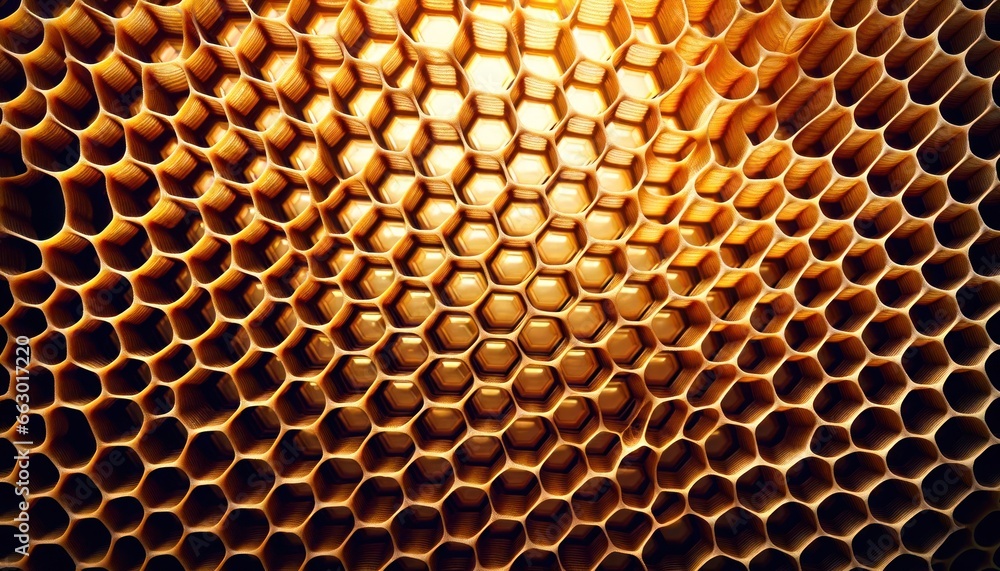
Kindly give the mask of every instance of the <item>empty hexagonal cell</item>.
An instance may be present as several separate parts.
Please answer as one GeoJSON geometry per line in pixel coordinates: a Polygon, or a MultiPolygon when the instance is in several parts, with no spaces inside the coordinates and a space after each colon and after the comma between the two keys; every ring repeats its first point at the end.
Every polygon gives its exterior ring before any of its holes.
{"type": "Polygon", "coordinates": [[[498,514],[515,517],[524,515],[534,506],[541,494],[541,488],[537,478],[530,472],[518,469],[511,469],[502,473],[490,484],[489,495],[494,509],[498,514]]]}
{"type": "Polygon", "coordinates": [[[453,262],[444,267],[439,273],[436,282],[438,296],[445,304],[453,306],[468,306],[480,300],[487,289],[487,279],[479,264],[472,262],[453,262]]]}
{"type": "Polygon", "coordinates": [[[496,567],[503,567],[510,563],[521,550],[525,543],[525,532],[523,524],[516,520],[506,519],[499,519],[492,522],[479,537],[476,544],[477,559],[482,566],[491,568],[496,567]]]}
{"type": "Polygon", "coordinates": [[[443,503],[441,510],[448,533],[459,538],[466,538],[473,537],[486,526],[493,512],[486,492],[481,489],[467,486],[456,488],[443,503]]]}
{"type": "Polygon", "coordinates": [[[471,87],[489,93],[502,93],[510,87],[520,66],[516,44],[509,31],[497,24],[486,21],[478,21],[474,27],[470,21],[461,28],[455,41],[455,54],[462,65],[471,87]]]}
{"type": "Polygon", "coordinates": [[[422,385],[428,398],[441,402],[458,402],[472,386],[473,381],[472,372],[467,364],[463,361],[455,359],[440,359],[434,361],[423,373],[421,377],[422,385]]]}
{"type": "Polygon", "coordinates": [[[425,277],[431,275],[443,265],[447,258],[447,253],[443,244],[438,238],[421,235],[410,234],[401,240],[395,251],[395,256],[403,274],[413,277],[425,277]]]}
{"type": "MultiPolygon", "coordinates": [[[[583,117],[573,117],[566,124],[559,126],[556,147],[558,156],[561,162],[567,166],[581,168],[589,166],[595,162],[604,147],[605,139],[601,124],[583,117]]],[[[588,190],[583,183],[587,176],[584,172],[568,171],[565,177],[559,177],[553,185],[551,191],[560,204],[559,211],[567,213],[575,213],[580,211],[581,201],[585,205],[591,200],[580,195],[588,190]]]]}
{"type": "Polygon", "coordinates": [[[498,292],[490,292],[477,309],[477,315],[482,326],[490,333],[510,333],[520,324],[526,313],[526,306],[522,296],[514,292],[498,292]]]}
{"type": "Polygon", "coordinates": [[[515,412],[515,406],[510,394],[505,389],[490,387],[483,387],[475,391],[466,402],[464,408],[471,425],[478,430],[498,430],[507,425],[514,416],[515,412]]]}
{"type": "Polygon", "coordinates": [[[470,99],[470,105],[463,108],[460,116],[466,138],[471,148],[478,151],[486,151],[491,152],[503,149],[512,139],[517,127],[514,117],[513,111],[505,101],[497,97],[488,95],[476,95],[470,99]]]}
{"type": "Polygon", "coordinates": [[[513,182],[523,185],[545,185],[556,169],[558,163],[556,150],[546,139],[529,133],[525,133],[517,137],[514,143],[509,146],[505,155],[507,169],[513,182]]]}
{"type": "Polygon", "coordinates": [[[318,431],[318,435],[325,449],[336,452],[357,451],[371,431],[372,427],[371,421],[365,411],[359,407],[344,407],[331,410],[322,420],[318,431]]]}
{"type": "Polygon", "coordinates": [[[455,475],[453,467],[445,458],[428,456],[423,456],[415,460],[405,471],[402,479],[403,490],[407,497],[413,500],[423,502],[436,502],[444,497],[449,491],[454,482],[455,475]]]}
{"type": "Polygon", "coordinates": [[[448,312],[440,315],[434,322],[430,324],[429,335],[439,353],[462,352],[471,347],[479,339],[479,329],[474,318],[468,314],[453,312],[448,312]]]}
{"type": "Polygon", "coordinates": [[[569,263],[581,253],[586,240],[586,236],[582,227],[573,221],[557,218],[549,223],[536,240],[539,258],[543,262],[550,265],[560,265],[569,263]]]}
{"type": "Polygon", "coordinates": [[[372,394],[368,406],[372,419],[375,423],[384,426],[399,426],[408,422],[423,407],[423,400],[421,392],[415,383],[408,381],[386,381],[379,385],[372,394]]]}
{"type": "Polygon", "coordinates": [[[417,444],[420,448],[430,451],[443,452],[448,450],[455,446],[466,432],[466,422],[461,413],[457,410],[440,407],[434,407],[426,410],[419,416],[414,427],[417,444]]]}
{"type": "Polygon", "coordinates": [[[885,461],[880,457],[871,453],[863,452],[853,452],[838,459],[834,466],[834,475],[838,485],[847,490],[852,491],[867,490],[885,474],[885,461]]]}
{"type": "Polygon", "coordinates": [[[590,569],[603,557],[608,547],[608,537],[601,527],[593,525],[578,525],[572,529],[560,543],[559,552],[564,568],[575,570],[590,569]]]}
{"type": "Polygon", "coordinates": [[[584,442],[597,430],[599,422],[595,405],[588,399],[580,397],[572,396],[562,399],[553,414],[553,422],[561,437],[566,441],[579,444],[584,442]]]}
{"type": "Polygon", "coordinates": [[[557,434],[549,421],[539,417],[527,417],[517,419],[504,431],[503,440],[508,456],[514,461],[528,465],[537,465],[553,448],[557,439],[557,434]]]}
{"type": "MultiPolygon", "coordinates": [[[[282,361],[287,371],[294,375],[303,376],[309,376],[319,374],[330,362],[334,354],[334,342],[322,334],[313,332],[304,331],[297,335],[293,336],[292,340],[285,345],[283,350],[282,361]]],[[[371,329],[367,332],[371,335],[371,329]]]]}
{"type": "Polygon", "coordinates": [[[587,391],[595,390],[610,376],[612,364],[608,355],[602,350],[590,348],[570,349],[560,360],[559,369],[568,386],[576,390],[587,391]]]}
{"type": "Polygon", "coordinates": [[[550,366],[530,365],[521,369],[515,377],[512,387],[512,392],[516,402],[521,409],[532,412],[543,412],[552,408],[559,400],[562,395],[564,386],[556,369],[550,366]]]}
{"type": "Polygon", "coordinates": [[[412,373],[421,367],[429,357],[429,351],[425,341],[418,336],[410,334],[396,334],[389,337],[378,351],[378,361],[384,370],[392,374],[401,374],[412,373]]]}
{"type": "Polygon", "coordinates": [[[683,64],[678,56],[672,53],[651,50],[642,46],[635,45],[628,50],[624,64],[618,71],[618,78],[622,90],[629,96],[636,99],[653,99],[658,97],[677,82],[681,74],[683,64]]]}
{"type": "Polygon", "coordinates": [[[566,333],[559,321],[553,318],[541,317],[532,317],[525,321],[518,336],[519,346],[526,355],[534,359],[546,361],[554,360],[557,356],[566,339],[566,333]]]}
{"type": "Polygon", "coordinates": [[[788,550],[794,550],[805,544],[818,529],[818,523],[816,517],[811,508],[797,502],[789,502],[783,504],[770,514],[767,520],[767,527],[768,535],[772,542],[780,548],[788,550]]]}
{"type": "Polygon", "coordinates": [[[502,382],[510,377],[521,358],[520,352],[515,344],[509,340],[487,339],[480,342],[472,352],[472,362],[474,370],[479,377],[487,381],[502,382]]]}
{"type": "Polygon", "coordinates": [[[503,191],[507,184],[507,177],[499,161],[492,156],[478,155],[466,155],[456,166],[452,176],[460,197],[464,203],[471,205],[488,205],[503,191]]]}
{"type": "Polygon", "coordinates": [[[367,441],[361,452],[361,459],[366,468],[370,471],[397,471],[407,464],[416,452],[414,442],[408,434],[400,432],[379,432],[367,441]]]}
{"type": "Polygon", "coordinates": [[[647,566],[670,565],[685,568],[697,568],[709,558],[713,551],[715,544],[710,523],[695,515],[689,514],[655,531],[642,549],[642,559],[647,566]]]}
{"type": "Polygon", "coordinates": [[[773,412],[766,416],[756,429],[755,433],[760,455],[766,460],[777,461],[792,456],[796,451],[805,449],[809,439],[811,429],[815,422],[815,415],[808,409],[797,408],[773,412]]]}

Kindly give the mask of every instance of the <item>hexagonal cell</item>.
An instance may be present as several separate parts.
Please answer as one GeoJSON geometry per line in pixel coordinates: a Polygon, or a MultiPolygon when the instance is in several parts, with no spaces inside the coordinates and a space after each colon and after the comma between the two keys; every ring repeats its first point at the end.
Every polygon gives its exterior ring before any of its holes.
{"type": "Polygon", "coordinates": [[[393,325],[400,328],[418,327],[427,321],[433,314],[436,308],[433,293],[421,284],[416,282],[401,282],[386,299],[384,306],[393,325]]]}
{"type": "Polygon", "coordinates": [[[668,565],[684,568],[697,568],[709,558],[714,548],[714,543],[711,525],[701,518],[693,514],[687,514],[678,520],[654,532],[643,548],[642,559],[647,566],[668,565]]]}
{"type": "MultiPolygon", "coordinates": [[[[638,209],[636,202],[628,198],[612,197],[606,197],[599,200],[594,208],[586,216],[586,228],[589,236],[597,240],[616,240],[628,234],[637,219],[638,209]]],[[[607,177],[603,177],[599,171],[598,180],[601,187],[610,190],[616,190],[608,187],[607,177]]],[[[630,189],[631,184],[626,188],[622,191],[630,189]]]]}
{"type": "Polygon", "coordinates": [[[593,525],[578,525],[570,530],[569,534],[562,540],[559,546],[559,553],[565,569],[575,571],[593,568],[604,556],[609,546],[607,535],[601,527],[593,525]]]}
{"type": "Polygon", "coordinates": [[[436,280],[436,288],[439,299],[447,305],[454,306],[467,306],[479,301],[487,290],[487,279],[481,267],[477,262],[450,262],[438,272],[436,280]]]}
{"type": "Polygon", "coordinates": [[[506,243],[497,248],[488,260],[488,265],[493,282],[503,285],[519,285],[533,273],[536,266],[535,254],[528,244],[506,243]]]}
{"type": "Polygon", "coordinates": [[[582,397],[570,396],[560,401],[553,414],[552,420],[562,439],[575,444],[583,444],[596,431],[599,425],[599,417],[596,407],[591,400],[582,397]]]}
{"type": "Polygon", "coordinates": [[[515,412],[515,406],[510,394],[504,389],[489,387],[483,387],[475,391],[465,403],[464,408],[471,425],[478,430],[493,431],[501,429],[507,425],[514,416],[515,412]]]}
{"type": "Polygon", "coordinates": [[[650,448],[641,447],[623,458],[615,475],[615,480],[621,487],[622,501],[625,505],[636,508],[647,508],[653,500],[653,496],[656,490],[655,480],[656,460],[656,455],[650,448]]]}
{"type": "Polygon", "coordinates": [[[377,356],[383,370],[389,374],[406,374],[414,372],[422,366],[429,356],[429,350],[424,340],[413,334],[394,334],[388,338],[378,351],[377,356]]]}
{"type": "Polygon", "coordinates": [[[511,389],[516,402],[521,409],[531,412],[544,412],[551,409],[559,400],[563,392],[563,385],[556,370],[552,367],[537,365],[530,365],[521,369],[515,378],[511,389]]]}
{"type": "Polygon", "coordinates": [[[707,459],[701,447],[688,440],[679,440],[663,451],[656,466],[657,484],[664,488],[682,489],[691,484],[703,471],[707,465],[707,459]]]}
{"type": "Polygon", "coordinates": [[[322,501],[343,501],[348,499],[354,492],[362,480],[363,470],[360,464],[354,459],[329,459],[321,464],[316,473],[313,480],[318,499],[322,501]]]}
{"type": "Polygon", "coordinates": [[[513,190],[505,194],[498,204],[499,218],[501,228],[507,236],[524,237],[534,233],[547,218],[547,206],[543,198],[535,192],[513,190]]]}
{"type": "Polygon", "coordinates": [[[471,315],[455,312],[447,312],[440,315],[430,326],[428,334],[436,349],[440,353],[446,353],[463,352],[471,347],[479,339],[479,330],[476,322],[471,315]]]}
{"type": "Polygon", "coordinates": [[[420,124],[420,119],[413,101],[399,94],[393,93],[373,104],[369,117],[377,141],[382,148],[391,151],[405,151],[418,135],[420,124]]]}
{"type": "Polygon", "coordinates": [[[624,65],[618,70],[618,79],[621,85],[621,89],[630,97],[637,99],[652,99],[657,98],[678,81],[682,71],[683,63],[677,55],[667,52],[660,52],[637,45],[629,48],[626,53],[624,65]]]}
{"type": "Polygon", "coordinates": [[[761,457],[766,460],[774,462],[791,456],[798,450],[803,450],[808,442],[815,419],[814,414],[809,409],[795,408],[770,413],[756,428],[755,435],[761,457]]]}
{"type": "Polygon", "coordinates": [[[424,450],[436,452],[444,452],[449,450],[457,444],[466,431],[466,424],[461,412],[453,409],[438,407],[433,407],[424,411],[420,416],[414,426],[417,445],[424,450]]]}
{"type": "Polygon", "coordinates": [[[478,256],[488,251],[499,238],[499,234],[493,217],[483,212],[466,210],[457,212],[452,218],[451,222],[446,227],[446,231],[450,248],[457,256],[469,257],[478,256]]]}
{"type": "Polygon", "coordinates": [[[516,419],[504,432],[503,437],[504,446],[509,457],[516,462],[531,466],[537,465],[545,458],[555,445],[557,438],[557,434],[548,420],[538,417],[525,417],[516,419]]]}
{"type": "Polygon", "coordinates": [[[466,486],[455,489],[442,504],[442,510],[445,526],[449,534],[459,538],[471,538],[480,532],[487,524],[493,512],[487,495],[482,489],[466,486]]]}
{"type": "Polygon", "coordinates": [[[400,470],[410,462],[416,452],[415,444],[410,436],[406,432],[377,432],[368,440],[362,449],[360,455],[361,464],[370,472],[394,472],[400,470]]]}
{"type": "Polygon", "coordinates": [[[584,172],[569,170],[561,170],[548,186],[546,193],[549,203],[557,212],[565,214],[578,214],[584,212],[592,203],[597,193],[597,182],[593,175],[584,172]]]}
{"type": "Polygon", "coordinates": [[[813,510],[806,505],[794,502],[790,502],[782,505],[769,515],[767,522],[767,530],[772,542],[780,548],[787,550],[794,550],[802,547],[818,529],[818,523],[813,510]]]}
{"type": "Polygon", "coordinates": [[[487,339],[480,342],[473,352],[472,357],[472,364],[477,375],[484,380],[495,382],[502,382],[509,378],[520,360],[520,352],[515,344],[509,340],[487,339]]]}
{"type": "MultiPolygon", "coordinates": [[[[564,165],[580,168],[587,167],[595,162],[604,147],[605,137],[600,124],[592,120],[582,117],[573,117],[565,124],[559,126],[556,147],[558,156],[564,165]]],[[[571,193],[575,190],[571,187],[561,191],[571,195],[567,197],[567,202],[573,201],[571,193]]],[[[570,175],[573,179],[582,174],[571,171],[570,175]]]]}
{"type": "Polygon", "coordinates": [[[589,116],[601,116],[617,98],[619,91],[619,83],[618,76],[598,64],[584,61],[578,64],[574,70],[565,91],[568,105],[577,112],[589,116]]]}
{"type": "Polygon", "coordinates": [[[477,435],[466,439],[455,452],[456,461],[455,465],[456,473],[460,479],[477,484],[484,484],[489,481],[503,468],[507,460],[503,445],[499,438],[483,435],[477,435]]]}
{"type": "Polygon", "coordinates": [[[377,387],[367,405],[368,410],[373,422],[381,426],[397,427],[407,423],[423,406],[423,399],[419,389],[416,384],[408,381],[385,381],[377,387]]]}
{"type": "Polygon", "coordinates": [[[438,228],[452,217],[455,213],[457,208],[454,194],[449,185],[436,181],[430,180],[421,183],[407,193],[403,206],[411,227],[422,230],[432,230],[438,228]]]}
{"type": "MultiPolygon", "coordinates": [[[[557,447],[540,468],[540,481],[546,492],[558,495],[566,494],[577,488],[587,474],[587,467],[584,455],[579,449],[571,446],[564,445],[557,447]]],[[[529,529],[531,520],[529,516],[529,529]]]]}
{"type": "Polygon", "coordinates": [[[667,272],[667,280],[670,290],[684,296],[694,296],[706,290],[714,279],[719,270],[720,263],[714,254],[706,254],[693,250],[683,250],[672,261],[667,272]]]}
{"type": "Polygon", "coordinates": [[[438,58],[434,58],[426,61],[418,62],[412,82],[417,101],[424,113],[433,117],[444,119],[456,117],[469,90],[464,74],[453,66],[448,61],[438,58]]]}
{"type": "Polygon", "coordinates": [[[525,354],[534,359],[545,361],[555,360],[564,344],[566,337],[566,332],[560,321],[553,318],[543,317],[532,317],[527,320],[521,328],[518,337],[518,343],[525,354]]]}
{"type": "Polygon", "coordinates": [[[487,568],[507,566],[522,549],[525,543],[525,533],[523,524],[516,520],[504,519],[497,519],[490,524],[477,540],[475,548],[479,564],[487,568]]]}
{"type": "Polygon", "coordinates": [[[431,177],[448,176],[465,153],[459,132],[450,124],[442,122],[422,123],[417,132],[413,137],[412,152],[422,173],[431,177]]]}
{"type": "Polygon", "coordinates": [[[535,475],[530,472],[519,469],[510,469],[500,474],[490,485],[489,493],[491,502],[495,511],[500,515],[516,517],[525,515],[534,506],[541,494],[541,488],[535,475]]]}
{"type": "Polygon", "coordinates": [[[558,164],[556,151],[547,139],[528,133],[524,133],[517,138],[515,142],[509,146],[506,155],[506,166],[512,182],[523,185],[545,185],[552,175],[558,164]]]}
{"type": "Polygon", "coordinates": [[[733,505],[736,497],[734,485],[727,479],[716,475],[707,475],[696,481],[692,486],[688,496],[688,501],[692,510],[703,515],[712,516],[717,514],[733,505]]]}
{"type": "Polygon", "coordinates": [[[684,392],[694,380],[698,370],[703,366],[703,356],[699,353],[688,351],[675,352],[663,351],[653,356],[647,364],[645,371],[646,384],[648,389],[654,396],[663,397],[677,396],[684,392]]]}
{"type": "Polygon", "coordinates": [[[629,429],[632,422],[644,407],[645,402],[645,390],[639,377],[635,375],[622,373],[617,375],[603,387],[597,399],[598,409],[601,415],[602,422],[607,429],[617,432],[625,433],[629,429]]]}
{"type": "Polygon", "coordinates": [[[445,262],[448,254],[439,238],[430,236],[409,234],[397,246],[394,256],[402,273],[412,277],[426,277],[438,270],[445,262]]]}
{"type": "Polygon", "coordinates": [[[318,435],[326,450],[337,452],[352,452],[357,450],[371,431],[371,421],[363,409],[359,407],[343,407],[331,411],[324,417],[319,426],[318,435]]]}
{"type": "Polygon", "coordinates": [[[617,321],[617,316],[614,305],[609,299],[601,301],[580,301],[570,309],[566,318],[566,322],[572,335],[581,341],[591,343],[599,340],[612,330],[617,321]]]}
{"type": "Polygon", "coordinates": [[[460,117],[463,130],[470,147],[474,150],[492,152],[503,149],[512,139],[517,130],[517,126],[512,109],[504,100],[494,96],[482,94],[473,96],[467,106],[463,107],[460,117]]]}
{"type": "Polygon", "coordinates": [[[355,401],[361,398],[375,382],[378,371],[375,363],[370,357],[355,355],[341,357],[328,374],[324,375],[320,382],[327,395],[336,402],[348,402],[355,401]]]}
{"type": "Polygon", "coordinates": [[[528,302],[537,309],[543,311],[556,312],[562,310],[577,294],[576,285],[570,274],[565,272],[555,273],[544,272],[536,275],[527,286],[526,290],[528,302]]]}
{"type": "Polygon", "coordinates": [[[669,303],[653,315],[650,324],[652,330],[658,341],[667,346],[675,346],[680,347],[693,345],[706,332],[711,319],[711,314],[706,306],[696,301],[680,301],[669,303]]]}
{"type": "Polygon", "coordinates": [[[571,349],[565,353],[559,363],[559,369],[562,377],[570,388],[578,391],[587,392],[594,390],[601,386],[611,374],[612,363],[610,358],[604,350],[583,347],[571,349]]]}
{"type": "Polygon", "coordinates": [[[594,293],[600,293],[614,287],[624,274],[626,267],[626,262],[624,254],[619,248],[595,245],[589,249],[578,261],[576,267],[576,274],[581,287],[585,290],[594,293]]]}
{"type": "Polygon", "coordinates": [[[455,41],[455,56],[461,64],[472,87],[488,93],[501,93],[507,90],[513,82],[520,66],[519,56],[516,43],[508,30],[492,22],[478,21],[474,27],[471,21],[467,21],[462,27],[455,41]]]}
{"type": "Polygon", "coordinates": [[[465,362],[457,359],[436,359],[422,374],[420,379],[427,395],[432,400],[448,403],[459,401],[471,387],[473,382],[472,372],[465,362]]]}
{"type": "Polygon", "coordinates": [[[585,232],[581,225],[571,220],[556,218],[550,222],[536,240],[540,261],[550,265],[560,265],[569,263],[581,253],[587,241],[585,232]]]}
{"type": "MultiPolygon", "coordinates": [[[[639,156],[629,151],[612,148],[605,153],[597,168],[596,176],[601,189],[611,192],[620,193],[632,191],[645,174],[645,161],[639,156]]],[[[607,198],[603,201],[607,207],[614,208],[616,204],[621,204],[625,215],[626,225],[633,223],[638,208],[634,202],[617,198],[612,199],[607,198]]]]}
{"type": "Polygon", "coordinates": [[[386,333],[386,325],[382,315],[376,306],[356,306],[351,306],[336,319],[334,323],[335,340],[337,345],[348,350],[357,350],[369,348],[378,343],[386,333]]]}
{"type": "Polygon", "coordinates": [[[467,204],[481,206],[490,204],[504,189],[507,185],[507,176],[498,160],[492,156],[476,155],[467,155],[458,164],[453,172],[452,178],[463,202],[467,204]]]}
{"type": "Polygon", "coordinates": [[[521,322],[526,313],[526,305],[521,295],[513,292],[490,292],[478,307],[476,312],[480,322],[487,332],[500,334],[513,332],[521,322]]]}
{"type": "Polygon", "coordinates": [[[607,339],[606,344],[608,352],[615,364],[623,369],[639,369],[656,346],[656,340],[649,328],[644,327],[624,326],[614,330],[607,339]]]}

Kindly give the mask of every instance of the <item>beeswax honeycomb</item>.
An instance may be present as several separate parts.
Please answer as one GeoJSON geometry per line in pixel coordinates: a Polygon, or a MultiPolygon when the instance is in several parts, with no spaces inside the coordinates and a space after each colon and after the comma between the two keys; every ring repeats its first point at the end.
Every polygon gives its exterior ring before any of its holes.
{"type": "Polygon", "coordinates": [[[517,569],[614,570],[971,570],[1000,568],[1000,183],[1000,2],[977,0],[24,0],[0,3],[0,353],[11,380],[0,386],[0,564],[33,571],[112,570],[332,571],[517,569]],[[30,553],[17,554],[19,467],[15,455],[30,448],[30,553]],[[18,433],[17,338],[30,347],[28,433],[18,433]]]}

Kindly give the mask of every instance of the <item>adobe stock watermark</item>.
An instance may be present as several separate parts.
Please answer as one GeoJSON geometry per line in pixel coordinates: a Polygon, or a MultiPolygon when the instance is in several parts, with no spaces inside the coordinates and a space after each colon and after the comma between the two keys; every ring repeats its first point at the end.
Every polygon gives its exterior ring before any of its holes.
{"type": "Polygon", "coordinates": [[[29,337],[19,336],[14,339],[15,367],[13,378],[15,382],[15,400],[17,416],[15,430],[18,440],[12,442],[17,453],[14,457],[16,476],[14,492],[16,496],[17,515],[13,522],[16,527],[16,532],[13,537],[15,546],[14,551],[23,556],[27,556],[30,549],[30,522],[29,507],[30,485],[30,452],[29,447],[34,445],[31,437],[29,424],[30,418],[29,369],[32,356],[29,337]]]}

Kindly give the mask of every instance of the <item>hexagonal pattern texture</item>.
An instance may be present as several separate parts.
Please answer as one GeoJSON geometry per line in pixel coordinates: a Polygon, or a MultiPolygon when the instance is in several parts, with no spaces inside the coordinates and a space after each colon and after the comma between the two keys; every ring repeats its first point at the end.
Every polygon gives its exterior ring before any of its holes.
{"type": "Polygon", "coordinates": [[[486,569],[643,570],[971,570],[1000,568],[1000,184],[1000,2],[985,0],[26,0],[0,3],[0,355],[11,376],[0,388],[1,563],[28,570],[457,570],[486,569]],[[30,556],[14,554],[20,466],[11,457],[30,449],[30,556]],[[15,373],[29,377],[29,435],[21,434],[15,373]],[[31,348],[30,366],[19,369],[16,338],[31,348]]]}

